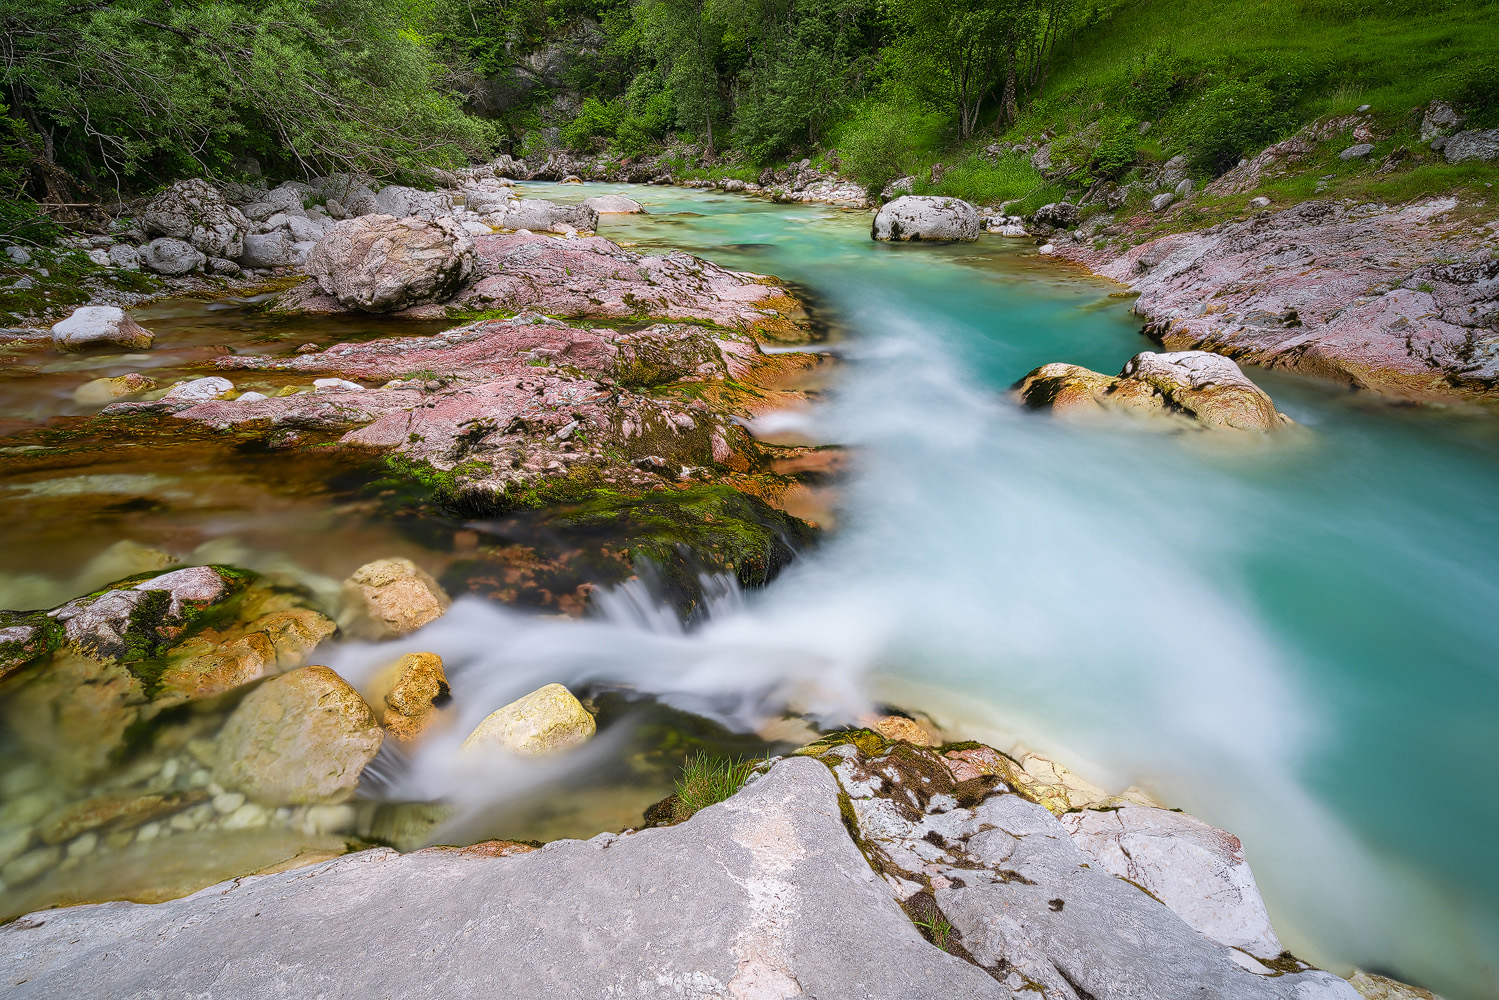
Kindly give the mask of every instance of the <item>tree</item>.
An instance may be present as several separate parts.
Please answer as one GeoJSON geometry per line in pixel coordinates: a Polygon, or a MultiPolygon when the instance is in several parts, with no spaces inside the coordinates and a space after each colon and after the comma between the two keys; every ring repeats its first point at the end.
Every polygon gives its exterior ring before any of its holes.
{"type": "Polygon", "coordinates": [[[703,128],[708,156],[715,155],[714,123],[721,117],[722,98],[717,63],[725,25],[713,19],[707,0],[640,0],[636,10],[636,24],[644,47],[664,69],[667,82],[673,94],[679,122],[691,128],[703,128]]]}

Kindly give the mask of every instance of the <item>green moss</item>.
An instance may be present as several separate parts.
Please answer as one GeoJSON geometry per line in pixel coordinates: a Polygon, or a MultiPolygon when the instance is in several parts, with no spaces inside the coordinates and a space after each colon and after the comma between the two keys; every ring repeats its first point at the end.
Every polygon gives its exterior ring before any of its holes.
{"type": "Polygon", "coordinates": [[[7,288],[0,291],[0,325],[19,325],[55,320],[75,306],[87,303],[97,292],[106,291],[146,294],[154,293],[159,286],[155,278],[143,272],[100,267],[80,251],[70,250],[32,249],[32,263],[23,267],[10,263],[8,259],[0,260],[0,280],[9,283],[23,276],[34,282],[34,288],[18,290],[7,288]],[[40,274],[42,268],[48,272],[47,277],[40,274]]]}
{"type": "Polygon", "coordinates": [[[820,758],[828,751],[838,746],[853,745],[864,757],[877,757],[887,754],[895,744],[886,738],[871,730],[862,728],[837,731],[827,735],[795,751],[797,755],[810,756],[820,758]]]}
{"type": "Polygon", "coordinates": [[[0,610],[0,633],[16,628],[15,638],[0,639],[0,680],[62,646],[64,635],[63,626],[43,611],[16,611],[0,610]]]}

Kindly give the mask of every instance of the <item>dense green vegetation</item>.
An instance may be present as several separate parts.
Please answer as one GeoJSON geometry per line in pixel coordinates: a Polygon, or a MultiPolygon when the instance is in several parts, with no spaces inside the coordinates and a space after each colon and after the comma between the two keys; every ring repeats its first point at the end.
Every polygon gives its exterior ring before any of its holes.
{"type": "MultiPolygon", "coordinates": [[[[253,157],[274,175],[357,168],[384,178],[501,151],[533,157],[554,149],[626,159],[665,152],[669,167],[755,178],[762,167],[809,156],[878,190],[902,175],[916,175],[915,188],[990,203],[1055,196],[1058,183],[1084,187],[1184,153],[1204,178],[1316,118],[1368,105],[1390,131],[1407,135],[1417,126],[1412,111],[1439,97],[1453,101],[1478,125],[1499,125],[1499,0],[617,0],[211,0],[184,6],[165,0],[16,0],[0,18],[0,80],[0,229],[16,234],[37,220],[27,201],[90,202],[195,172],[234,177],[253,157]],[[1054,160],[1071,171],[1047,184],[1008,144],[1053,139],[1054,160]]],[[[1423,167],[1426,187],[1461,180],[1423,167]]]]}

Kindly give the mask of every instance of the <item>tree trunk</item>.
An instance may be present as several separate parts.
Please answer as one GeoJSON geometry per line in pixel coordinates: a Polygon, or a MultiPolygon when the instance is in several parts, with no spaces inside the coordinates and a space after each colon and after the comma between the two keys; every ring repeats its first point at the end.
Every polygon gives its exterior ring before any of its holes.
{"type": "Polygon", "coordinates": [[[1003,97],[1002,118],[1009,124],[1014,124],[1018,119],[1016,57],[1015,47],[1011,46],[1007,54],[1007,71],[1003,97]]]}

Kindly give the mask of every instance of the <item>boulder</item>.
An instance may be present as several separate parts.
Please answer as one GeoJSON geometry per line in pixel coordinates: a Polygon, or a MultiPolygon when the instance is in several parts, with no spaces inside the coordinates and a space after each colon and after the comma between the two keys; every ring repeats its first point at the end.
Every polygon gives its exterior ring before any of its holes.
{"type": "Polygon", "coordinates": [[[297,255],[290,236],[284,229],[262,234],[247,234],[243,241],[243,252],[239,260],[240,266],[248,268],[270,268],[286,266],[296,263],[297,255]]]}
{"type": "Polygon", "coordinates": [[[1172,192],[1166,192],[1153,196],[1150,202],[1150,211],[1155,212],[1163,211],[1176,201],[1176,195],[1172,192]]]}
{"type": "Polygon", "coordinates": [[[1277,937],[1238,838],[1190,816],[1165,809],[1128,805],[1107,811],[1085,810],[1060,816],[1075,845],[1105,872],[1139,885],[1171,909],[1191,927],[1211,940],[1270,962],[1285,950],[1277,937]]]}
{"type": "Polygon", "coordinates": [[[227,882],[209,891],[153,905],[120,903],[55,910],[0,926],[0,972],[18,1000],[71,997],[198,996],[349,999],[363,997],[519,997],[761,1000],[800,997],[930,1000],[1010,1000],[1011,994],[986,971],[930,945],[882,883],[843,827],[835,778],[821,763],[799,759],[782,762],[727,802],[705,808],[683,824],[622,836],[604,834],[589,841],[559,840],[533,851],[431,849],[405,854],[377,848],[308,868],[227,882]]]}
{"type": "Polygon", "coordinates": [[[184,240],[197,250],[210,257],[237,258],[242,252],[242,238],[250,228],[248,219],[237,209],[229,205],[215,187],[201,178],[175,182],[152,200],[143,213],[142,222],[148,234],[184,240]]]}
{"type": "Polygon", "coordinates": [[[330,215],[339,215],[331,211],[331,204],[336,201],[343,215],[354,217],[378,212],[376,194],[371,186],[372,178],[351,174],[340,173],[330,175],[319,182],[317,188],[330,206],[330,215]]]}
{"type": "Polygon", "coordinates": [[[262,219],[278,212],[303,211],[307,192],[311,190],[309,186],[293,182],[288,182],[264,194],[262,198],[258,199],[258,203],[271,206],[271,210],[262,219]]]}
{"type": "Polygon", "coordinates": [[[372,684],[375,695],[371,702],[381,723],[391,735],[401,742],[412,742],[437,720],[441,708],[450,703],[452,698],[441,658],[431,653],[418,652],[405,655],[378,676],[372,684]]]}
{"type": "Polygon", "coordinates": [[[217,740],[213,776],[222,787],[242,792],[264,806],[298,805],[342,802],[352,797],[362,771],[382,746],[383,734],[368,704],[349,684],[326,666],[307,666],[270,679],[248,695],[228,718],[217,740]]]}
{"type": "Polygon", "coordinates": [[[1033,213],[1031,218],[1034,223],[1059,229],[1069,229],[1074,228],[1079,224],[1081,217],[1078,206],[1065,202],[1059,202],[1041,206],[1033,213]]]}
{"type": "Polygon", "coordinates": [[[1467,162],[1492,162],[1499,159],[1499,129],[1463,131],[1451,136],[1443,145],[1441,150],[1447,161],[1452,164],[1467,162]]]}
{"type": "Polygon", "coordinates": [[[209,257],[185,241],[170,237],[163,237],[154,240],[143,249],[140,258],[141,265],[148,270],[166,276],[180,276],[203,268],[209,257]]]}
{"type": "Polygon", "coordinates": [[[103,405],[123,397],[133,395],[156,388],[157,384],[153,379],[137,373],[130,373],[121,376],[96,379],[86,383],[73,391],[74,402],[80,405],[103,405]]]}
{"type": "Polygon", "coordinates": [[[522,199],[506,208],[497,221],[500,227],[513,230],[550,231],[563,226],[569,226],[578,230],[596,230],[598,223],[598,213],[592,208],[585,205],[564,205],[541,199],[522,199]]]}
{"type": "Polygon", "coordinates": [[[1340,160],[1347,161],[1357,160],[1367,158],[1374,148],[1372,144],[1366,143],[1359,143],[1342,150],[1338,155],[1340,160]]]}
{"type": "Polygon", "coordinates": [[[162,403],[195,403],[219,398],[234,389],[233,383],[228,379],[220,376],[209,376],[173,385],[161,398],[162,403]]]}
{"type": "Polygon", "coordinates": [[[333,621],[308,608],[293,608],[260,617],[245,625],[232,627],[222,632],[210,629],[170,651],[166,668],[161,673],[155,701],[168,703],[211,697],[270,674],[302,666],[313,649],[337,630],[333,621]]]}
{"type": "Polygon", "coordinates": [[[123,269],[132,270],[139,270],[141,253],[138,247],[129,244],[122,243],[111,245],[106,251],[112,266],[123,269]]]}
{"type": "Polygon", "coordinates": [[[1449,133],[1461,124],[1462,118],[1449,102],[1435,99],[1424,111],[1420,131],[1421,141],[1426,142],[1449,133]]]}
{"type": "Polygon", "coordinates": [[[563,685],[553,683],[545,686],[491,713],[462,743],[464,750],[500,747],[518,754],[534,756],[579,745],[593,736],[596,730],[595,719],[563,685]]]}
{"type": "Polygon", "coordinates": [[[643,214],[646,210],[641,204],[633,199],[620,195],[604,195],[587,198],[581,203],[599,215],[612,214],[643,214]]]}
{"type": "Polygon", "coordinates": [[[932,196],[905,195],[880,208],[872,224],[871,238],[881,241],[975,241],[980,229],[979,214],[974,206],[958,199],[932,196]]]}
{"type": "Polygon", "coordinates": [[[450,599],[433,577],[404,557],[379,560],[359,567],[344,584],[344,601],[349,620],[348,627],[356,634],[371,638],[384,638],[405,635],[440,617],[450,605],[450,599]]]}
{"type": "Polygon", "coordinates": [[[1233,360],[1204,350],[1160,354],[1145,351],[1132,358],[1117,377],[1110,377],[1071,364],[1049,364],[1033,371],[1014,387],[1021,402],[1032,409],[1047,409],[1056,414],[1085,419],[1108,412],[1191,420],[1197,426],[1260,432],[1273,431],[1290,424],[1290,419],[1277,412],[1271,398],[1245,376],[1233,360]]]}
{"type": "Polygon", "coordinates": [[[91,347],[115,347],[133,350],[141,350],[151,348],[154,338],[153,334],[138,324],[121,309],[114,306],[83,306],[75,310],[70,316],[51,327],[53,345],[57,350],[67,352],[79,351],[91,347]]]}
{"type": "Polygon", "coordinates": [[[472,274],[474,263],[474,240],[452,220],[426,221],[416,218],[397,219],[389,215],[370,215],[337,223],[308,253],[305,268],[323,290],[345,307],[370,312],[389,312],[424,303],[441,301],[452,296],[472,274]]]}
{"type": "Polygon", "coordinates": [[[117,584],[113,589],[73,600],[46,614],[63,626],[65,640],[77,651],[99,660],[134,660],[154,655],[167,645],[175,642],[204,611],[242,587],[243,577],[215,567],[199,566],[168,572],[134,584],[117,584]]]}
{"type": "MultiPolygon", "coordinates": [[[[374,213],[388,215],[400,218],[416,217],[431,220],[452,215],[453,201],[450,195],[439,192],[430,192],[398,185],[389,185],[382,188],[374,195],[372,209],[374,213]]],[[[345,201],[346,209],[349,202],[345,201]]]]}

